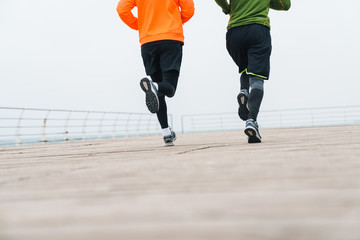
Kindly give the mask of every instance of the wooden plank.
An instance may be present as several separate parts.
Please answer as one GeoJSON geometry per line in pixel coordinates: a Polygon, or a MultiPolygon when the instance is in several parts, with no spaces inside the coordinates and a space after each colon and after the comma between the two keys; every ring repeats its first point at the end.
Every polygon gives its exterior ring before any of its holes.
{"type": "Polygon", "coordinates": [[[211,240],[227,239],[284,240],[356,240],[360,239],[360,126],[286,129],[262,129],[263,144],[247,144],[246,137],[241,131],[189,134],[179,135],[175,147],[163,147],[161,136],[95,141],[89,141],[0,148],[0,240],[38,240],[42,239],[63,240],[87,240],[104,239],[145,240],[177,239],[196,240],[202,239],[211,240]]]}

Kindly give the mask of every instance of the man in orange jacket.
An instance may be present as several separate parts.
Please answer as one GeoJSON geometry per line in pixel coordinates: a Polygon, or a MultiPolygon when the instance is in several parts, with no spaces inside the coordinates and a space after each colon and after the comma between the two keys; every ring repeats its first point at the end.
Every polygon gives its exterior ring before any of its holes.
{"type": "Polygon", "coordinates": [[[164,96],[173,97],[175,93],[179,76],[182,58],[182,47],[184,43],[183,24],[189,20],[194,14],[194,4],[193,0],[120,0],[116,10],[123,22],[133,29],[139,31],[139,38],[141,46],[141,53],[146,73],[151,79],[145,78],[141,79],[140,85],[146,96],[146,105],[151,113],[157,113],[157,117],[163,132],[163,138],[166,146],[171,146],[176,139],[176,133],[169,128],[167,116],[167,108],[164,96]],[[137,7],[138,13],[138,17],[134,16],[131,11],[134,7],[137,7]]]}

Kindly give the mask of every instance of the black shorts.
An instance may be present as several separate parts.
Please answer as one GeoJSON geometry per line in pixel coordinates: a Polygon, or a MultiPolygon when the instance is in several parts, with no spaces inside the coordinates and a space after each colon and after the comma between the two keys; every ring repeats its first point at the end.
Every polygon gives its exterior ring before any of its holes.
{"type": "Polygon", "coordinates": [[[180,71],[181,64],[182,60],[182,49],[183,43],[179,41],[169,40],[162,40],[160,41],[150,42],[145,44],[141,46],[141,53],[145,69],[147,75],[151,75],[157,72],[166,72],[171,70],[175,70],[180,71]]]}
{"type": "Polygon", "coordinates": [[[245,72],[248,74],[257,76],[265,79],[269,79],[270,65],[270,57],[272,48],[271,41],[270,29],[266,26],[258,24],[250,24],[229,29],[226,35],[226,41],[227,49],[230,55],[239,68],[239,73],[245,72]]]}

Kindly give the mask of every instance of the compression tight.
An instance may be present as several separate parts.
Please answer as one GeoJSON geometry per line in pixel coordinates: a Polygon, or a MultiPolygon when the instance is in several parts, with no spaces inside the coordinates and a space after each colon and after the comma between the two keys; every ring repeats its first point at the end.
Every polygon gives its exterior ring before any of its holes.
{"type": "Polygon", "coordinates": [[[179,76],[179,72],[176,70],[169,70],[171,71],[163,72],[157,72],[151,75],[152,81],[157,82],[158,86],[159,111],[157,113],[157,117],[159,122],[162,129],[168,127],[167,108],[166,102],[165,100],[165,96],[169,97],[173,97],[175,94],[177,86],[177,84],[179,76]]]}
{"type": "Polygon", "coordinates": [[[244,72],[244,73],[241,74],[240,81],[240,87],[241,91],[243,89],[245,89],[249,91],[249,75],[244,72]]]}
{"type": "Polygon", "coordinates": [[[250,89],[250,96],[248,101],[249,111],[248,119],[253,119],[256,121],[259,111],[261,103],[263,98],[264,92],[264,79],[259,77],[249,75],[250,89]]]}
{"type": "Polygon", "coordinates": [[[169,70],[171,71],[163,72],[157,72],[151,75],[152,80],[158,84],[158,93],[163,94],[168,97],[173,97],[175,94],[177,86],[177,84],[179,76],[179,72],[175,70],[169,70]]]}

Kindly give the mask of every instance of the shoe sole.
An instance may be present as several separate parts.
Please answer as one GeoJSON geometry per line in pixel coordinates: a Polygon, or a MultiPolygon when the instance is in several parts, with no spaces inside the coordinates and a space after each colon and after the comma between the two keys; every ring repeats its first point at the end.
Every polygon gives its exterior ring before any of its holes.
{"type": "Polygon", "coordinates": [[[172,142],[165,143],[166,148],[168,146],[174,146],[175,145],[174,142],[176,139],[176,137],[175,137],[172,142]]]}
{"type": "Polygon", "coordinates": [[[176,145],[172,142],[168,142],[170,143],[165,143],[165,147],[173,146],[176,145]]]}
{"type": "Polygon", "coordinates": [[[165,147],[168,147],[176,145],[174,143],[176,139],[176,134],[174,138],[171,142],[169,142],[165,143],[165,147]]]}
{"type": "Polygon", "coordinates": [[[150,81],[147,79],[142,79],[140,82],[141,89],[145,92],[146,96],[145,98],[146,102],[146,105],[148,109],[151,113],[157,113],[159,110],[159,102],[158,98],[156,94],[152,89],[152,87],[150,81]]]}
{"type": "Polygon", "coordinates": [[[245,129],[244,132],[248,137],[248,143],[261,143],[261,138],[259,138],[255,129],[251,127],[249,127],[245,129]]]}
{"type": "Polygon", "coordinates": [[[241,119],[245,121],[248,119],[249,110],[248,110],[247,106],[248,98],[245,94],[241,93],[240,93],[237,98],[239,105],[238,114],[240,118],[241,119]]]}

